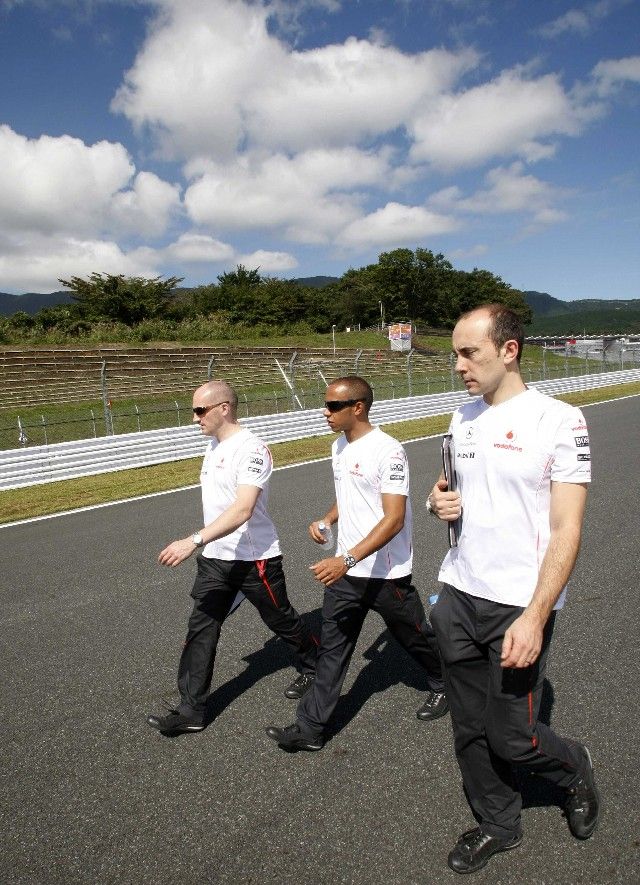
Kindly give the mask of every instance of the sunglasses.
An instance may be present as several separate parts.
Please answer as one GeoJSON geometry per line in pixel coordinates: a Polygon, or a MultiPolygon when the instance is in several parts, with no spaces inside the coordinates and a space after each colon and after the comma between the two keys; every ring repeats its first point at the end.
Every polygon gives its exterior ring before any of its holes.
{"type": "Polygon", "coordinates": [[[205,406],[192,407],[193,414],[200,417],[208,413],[212,409],[223,404],[229,404],[229,401],[222,401],[218,403],[205,406]]]}
{"type": "Polygon", "coordinates": [[[350,399],[342,401],[325,401],[324,408],[331,413],[335,413],[340,411],[345,408],[352,406],[359,402],[362,402],[362,400],[356,399],[350,399]]]}

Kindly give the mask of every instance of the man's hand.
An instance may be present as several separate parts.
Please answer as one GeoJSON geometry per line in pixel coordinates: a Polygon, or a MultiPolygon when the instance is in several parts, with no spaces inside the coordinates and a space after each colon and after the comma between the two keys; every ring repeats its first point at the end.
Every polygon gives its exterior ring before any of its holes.
{"type": "Polygon", "coordinates": [[[542,646],[544,625],[540,623],[539,619],[533,617],[525,611],[511,625],[506,631],[504,636],[501,654],[501,668],[525,668],[535,663],[540,653],[542,646]]]}
{"type": "Polygon", "coordinates": [[[317,543],[322,544],[325,540],[325,536],[319,529],[319,525],[322,520],[318,520],[311,523],[308,530],[311,538],[317,543]]]}
{"type": "Polygon", "coordinates": [[[190,537],[174,541],[162,550],[158,557],[158,562],[163,565],[170,567],[175,567],[179,565],[188,558],[197,549],[191,538],[190,537]]]}
{"type": "Polygon", "coordinates": [[[341,555],[320,560],[309,568],[314,574],[317,580],[326,586],[331,585],[344,576],[348,570],[341,555]]]}
{"type": "Polygon", "coordinates": [[[447,491],[447,484],[444,479],[440,479],[434,486],[429,495],[432,510],[441,520],[450,521],[454,521],[458,519],[462,511],[462,504],[460,494],[458,491],[451,492],[447,491]]]}

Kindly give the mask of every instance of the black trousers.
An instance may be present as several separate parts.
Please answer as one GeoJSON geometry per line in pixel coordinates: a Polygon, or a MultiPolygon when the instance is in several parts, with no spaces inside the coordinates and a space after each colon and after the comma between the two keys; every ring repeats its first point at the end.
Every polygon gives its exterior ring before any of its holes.
{"type": "Polygon", "coordinates": [[[321,638],[316,667],[316,679],[312,689],[302,698],[297,711],[297,720],[302,731],[309,736],[317,736],[322,733],[336,706],[352,655],[368,611],[373,610],[380,614],[391,634],[414,659],[425,668],[428,687],[435,691],[443,691],[442,670],[435,635],[426,617],[422,603],[409,575],[400,579],[391,580],[345,577],[325,589],[321,638]]]}
{"type": "Polygon", "coordinates": [[[295,655],[298,668],[304,672],[314,672],[318,642],[288,600],[281,556],[259,561],[230,561],[208,558],[198,555],[197,574],[191,594],[194,600],[194,607],[189,620],[188,631],[178,668],[178,687],[181,699],[178,710],[187,715],[202,715],[210,689],[217,647],[222,625],[239,590],[254,605],[266,625],[277,635],[285,641],[295,655]]]}
{"type": "Polygon", "coordinates": [[[547,660],[555,619],[553,612],[546,626],[542,650],[538,661],[531,667],[520,669],[505,669],[500,666],[500,656],[504,634],[509,626],[524,610],[520,607],[507,606],[472,596],[445,584],[430,617],[438,639],[443,662],[446,690],[451,712],[456,754],[468,800],[484,831],[495,836],[506,837],[521,833],[521,796],[515,785],[513,765],[522,766],[562,787],[570,786],[583,772],[585,760],[579,743],[561,737],[538,719],[547,660]]]}

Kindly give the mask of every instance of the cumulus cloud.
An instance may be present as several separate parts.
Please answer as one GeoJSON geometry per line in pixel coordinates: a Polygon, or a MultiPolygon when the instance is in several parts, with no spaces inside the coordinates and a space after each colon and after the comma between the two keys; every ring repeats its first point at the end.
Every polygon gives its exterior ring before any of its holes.
{"type": "Polygon", "coordinates": [[[285,252],[262,250],[257,250],[248,254],[237,256],[237,263],[242,264],[247,267],[252,268],[259,267],[262,272],[277,272],[289,270],[295,268],[298,263],[294,256],[289,253],[285,252]]]}
{"type": "Polygon", "coordinates": [[[0,277],[3,287],[10,291],[22,291],[45,292],[59,287],[58,279],[68,279],[73,276],[87,277],[94,272],[151,277],[158,275],[158,266],[153,250],[144,249],[125,252],[116,242],[57,236],[49,237],[37,235],[23,239],[12,238],[11,244],[4,243],[0,260],[0,277]]]}
{"type": "Polygon", "coordinates": [[[451,232],[457,228],[457,223],[453,218],[442,215],[420,206],[409,206],[390,201],[383,207],[351,223],[341,233],[340,242],[350,246],[364,247],[368,246],[387,247],[401,246],[418,243],[428,237],[451,232]]]}
{"type": "Polygon", "coordinates": [[[479,60],[476,52],[467,48],[453,53],[439,49],[410,55],[370,41],[350,38],[343,43],[295,52],[268,30],[270,6],[227,0],[157,0],[161,10],[146,41],[112,103],[113,109],[126,115],[135,126],[152,130],[166,152],[176,157],[210,156],[220,161],[228,160],[241,145],[300,151],[313,147],[344,146],[406,125],[421,104],[449,88],[479,60]]]}
{"type": "Polygon", "coordinates": [[[427,162],[444,169],[481,165],[491,158],[517,155],[534,162],[552,153],[553,147],[539,140],[558,135],[577,135],[582,125],[581,116],[562,87],[557,76],[550,74],[534,79],[526,78],[520,68],[504,72],[493,81],[457,94],[443,95],[415,119],[411,131],[415,141],[410,153],[414,160],[427,162]]]}
{"type": "Polygon", "coordinates": [[[457,187],[451,187],[433,194],[429,201],[429,205],[440,210],[458,214],[465,213],[477,215],[520,214],[528,219],[527,228],[529,230],[566,220],[567,215],[555,205],[566,193],[553,187],[546,182],[531,174],[526,174],[523,162],[516,162],[506,167],[502,166],[490,170],[485,176],[486,187],[480,189],[468,197],[463,196],[461,189],[457,187]]]}
{"type": "Polygon", "coordinates": [[[554,39],[566,34],[576,34],[583,37],[587,35],[604,19],[619,8],[626,5],[630,0],[599,0],[578,8],[571,8],[555,19],[541,26],[537,32],[540,36],[550,39],[554,39]]]}
{"type": "Polygon", "coordinates": [[[614,60],[604,60],[597,64],[593,70],[592,74],[597,94],[604,97],[609,95],[627,83],[640,83],[640,55],[614,60]]]}
{"type": "Polygon", "coordinates": [[[180,202],[179,188],[163,181],[151,172],[140,172],[134,179],[135,167],[127,151],[121,144],[101,141],[89,146],[79,139],[66,135],[58,137],[43,136],[30,140],[3,124],[0,128],[0,228],[15,231],[28,231],[51,235],[65,233],[85,237],[90,233],[126,229],[149,235],[162,233],[180,202]]]}
{"type": "Polygon", "coordinates": [[[328,242],[337,231],[360,214],[360,196],[357,189],[379,185],[391,174],[388,152],[367,152],[350,148],[338,150],[312,150],[291,157],[281,154],[262,156],[245,155],[228,164],[198,162],[187,167],[187,172],[197,177],[185,192],[184,205],[191,219],[200,226],[205,225],[216,230],[263,229],[280,229],[291,239],[301,242],[328,242]]]}
{"type": "Polygon", "coordinates": [[[184,233],[173,243],[163,249],[164,258],[186,263],[217,263],[233,259],[235,252],[231,245],[220,241],[209,236],[195,233],[184,233]]]}

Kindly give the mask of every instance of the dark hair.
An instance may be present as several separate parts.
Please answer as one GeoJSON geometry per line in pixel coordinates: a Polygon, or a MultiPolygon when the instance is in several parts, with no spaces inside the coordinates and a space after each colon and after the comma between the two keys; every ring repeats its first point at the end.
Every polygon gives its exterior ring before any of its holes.
{"type": "Polygon", "coordinates": [[[489,303],[477,307],[463,314],[461,319],[480,311],[485,311],[489,316],[490,322],[488,332],[488,336],[498,351],[508,340],[515,340],[518,345],[517,361],[520,362],[524,344],[524,328],[521,320],[516,313],[505,305],[500,303],[489,303]]]}
{"type": "Polygon", "coordinates": [[[349,397],[363,402],[366,410],[368,412],[373,402],[373,390],[367,381],[359,376],[353,375],[349,375],[338,378],[331,382],[331,386],[341,384],[347,387],[349,397]]]}

